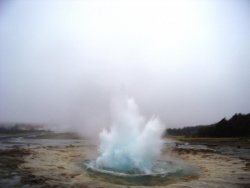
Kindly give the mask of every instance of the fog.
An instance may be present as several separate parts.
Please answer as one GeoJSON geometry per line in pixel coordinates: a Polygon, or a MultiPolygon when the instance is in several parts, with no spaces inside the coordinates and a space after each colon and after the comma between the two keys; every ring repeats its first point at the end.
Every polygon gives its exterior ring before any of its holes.
{"type": "Polygon", "coordinates": [[[224,117],[229,117],[236,113],[250,113],[250,2],[246,0],[169,1],[151,0],[147,1],[131,0],[124,1],[114,0],[107,1],[91,0],[78,1],[74,0],[38,0],[34,1],[26,0],[0,1],[0,122],[27,122],[48,124],[63,130],[76,130],[82,133],[93,134],[110,125],[110,102],[113,96],[121,93],[133,98],[144,115],[148,118],[155,114],[168,127],[180,127],[213,123],[224,117]]]}

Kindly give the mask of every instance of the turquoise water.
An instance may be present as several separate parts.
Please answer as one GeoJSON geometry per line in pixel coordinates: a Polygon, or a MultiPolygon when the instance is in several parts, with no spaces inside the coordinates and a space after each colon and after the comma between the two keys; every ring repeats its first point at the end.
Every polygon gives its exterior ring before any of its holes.
{"type": "Polygon", "coordinates": [[[196,178],[199,174],[197,169],[193,167],[186,165],[182,164],[178,164],[178,162],[170,161],[156,161],[153,166],[150,172],[145,172],[138,169],[128,170],[130,171],[124,170],[117,170],[106,168],[98,168],[94,160],[87,160],[80,164],[90,177],[106,182],[123,185],[142,185],[146,186],[159,185],[165,185],[171,183],[175,181],[180,181],[186,177],[196,178]]]}

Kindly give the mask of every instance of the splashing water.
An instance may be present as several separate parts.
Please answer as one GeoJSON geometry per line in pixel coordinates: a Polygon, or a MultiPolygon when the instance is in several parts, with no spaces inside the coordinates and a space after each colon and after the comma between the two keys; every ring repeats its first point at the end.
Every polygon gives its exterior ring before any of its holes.
{"type": "Polygon", "coordinates": [[[145,119],[139,112],[139,110],[136,104],[132,98],[124,97],[120,97],[114,100],[111,106],[112,118],[112,124],[109,130],[105,129],[100,133],[100,139],[101,143],[99,149],[99,157],[96,159],[95,164],[99,169],[111,169],[118,172],[123,172],[127,173],[134,172],[142,172],[146,174],[151,173],[154,164],[161,153],[161,149],[163,145],[163,141],[161,138],[164,128],[164,127],[156,117],[154,117],[147,121],[145,119]]]}
{"type": "Polygon", "coordinates": [[[176,181],[185,176],[194,178],[198,177],[198,171],[194,168],[179,161],[174,159],[167,158],[167,162],[159,159],[164,142],[161,137],[165,127],[160,122],[157,118],[154,117],[147,121],[139,112],[137,105],[132,98],[124,97],[120,97],[113,101],[111,107],[112,117],[112,123],[109,129],[104,129],[100,134],[100,139],[101,143],[99,147],[99,157],[95,160],[87,160],[83,163],[84,167],[91,176],[98,179],[112,183],[124,185],[160,185],[167,184],[174,180],[176,181]]]}

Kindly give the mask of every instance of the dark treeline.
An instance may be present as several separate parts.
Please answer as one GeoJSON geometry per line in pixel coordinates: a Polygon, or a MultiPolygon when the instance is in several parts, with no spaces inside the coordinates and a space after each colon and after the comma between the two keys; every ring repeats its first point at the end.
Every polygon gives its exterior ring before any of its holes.
{"type": "Polygon", "coordinates": [[[245,115],[238,113],[240,114],[235,114],[233,117],[228,120],[224,118],[220,121],[214,124],[208,125],[189,127],[182,128],[176,129],[167,129],[167,134],[177,136],[188,136],[209,137],[249,137],[250,135],[250,113],[245,115]]]}

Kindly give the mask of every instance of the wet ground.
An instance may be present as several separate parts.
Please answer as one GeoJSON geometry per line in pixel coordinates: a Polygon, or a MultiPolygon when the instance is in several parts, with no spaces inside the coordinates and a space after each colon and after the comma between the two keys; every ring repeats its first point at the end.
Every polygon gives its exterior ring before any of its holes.
{"type": "MultiPolygon", "coordinates": [[[[186,175],[178,178],[174,177],[164,181],[153,179],[153,183],[143,185],[133,184],[127,184],[126,179],[119,181],[111,176],[102,176],[96,173],[89,173],[82,165],[84,161],[95,158],[97,154],[97,146],[88,139],[79,137],[74,134],[66,133],[57,134],[49,132],[36,132],[32,133],[9,135],[0,135],[0,187],[91,187],[96,188],[145,187],[214,187],[250,187],[250,142],[246,139],[212,139],[176,138],[167,139],[166,141],[161,160],[174,160],[180,164],[189,165],[197,169],[198,175],[186,175]]],[[[149,181],[149,177],[145,180],[149,181]]]]}

